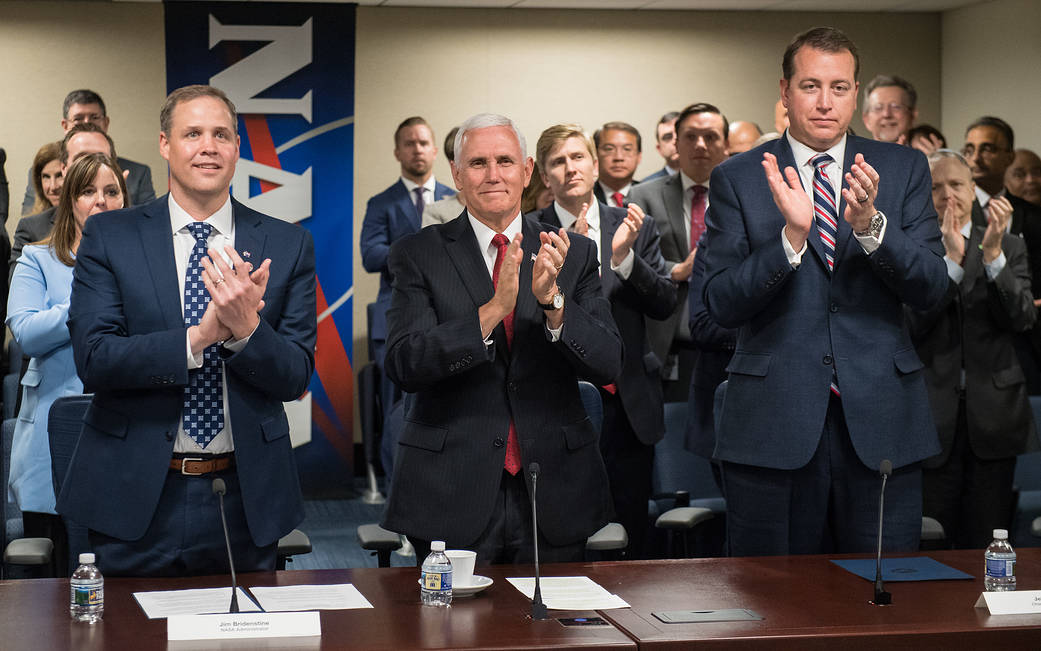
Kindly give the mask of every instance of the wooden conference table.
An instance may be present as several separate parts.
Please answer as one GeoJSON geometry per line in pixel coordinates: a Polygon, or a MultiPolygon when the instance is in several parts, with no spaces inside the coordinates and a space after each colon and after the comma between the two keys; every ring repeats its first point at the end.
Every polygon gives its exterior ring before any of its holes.
{"type": "MultiPolygon", "coordinates": [[[[169,579],[107,579],[104,621],[94,626],[72,623],[67,614],[68,582],[63,579],[0,581],[0,647],[6,651],[26,649],[192,649],[223,648],[407,649],[418,648],[512,649],[678,648],[717,649],[969,649],[1041,649],[1041,616],[991,616],[973,607],[982,587],[982,551],[932,552],[926,555],[977,577],[973,580],[887,583],[894,605],[882,607],[871,606],[872,584],[817,556],[546,565],[543,576],[586,575],[627,601],[632,607],[600,612],[613,626],[567,628],[554,619],[538,623],[530,619],[530,603],[504,579],[509,576],[531,576],[529,567],[479,568],[478,573],[494,578],[496,584],[473,598],[457,599],[449,610],[421,607],[415,568],[270,572],[240,575],[241,586],[353,583],[375,608],[321,612],[322,638],[167,643],[165,620],[147,620],[131,594],[136,591],[221,586],[224,577],[169,579]],[[696,610],[746,607],[765,617],[760,621],[665,625],[651,613],[666,610],[696,610]]],[[[1041,549],[1021,549],[1017,571],[1020,590],[1041,589],[1041,549]]],[[[550,610],[551,617],[572,617],[578,614],[550,610]]]]}

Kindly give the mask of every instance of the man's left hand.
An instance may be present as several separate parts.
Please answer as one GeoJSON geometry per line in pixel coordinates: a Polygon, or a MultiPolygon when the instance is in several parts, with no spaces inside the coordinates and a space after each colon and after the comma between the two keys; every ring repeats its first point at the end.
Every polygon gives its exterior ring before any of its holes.
{"type": "MultiPolygon", "coordinates": [[[[562,228],[557,232],[540,232],[541,247],[533,264],[532,279],[532,291],[538,302],[544,304],[551,304],[553,296],[558,292],[556,280],[565,261],[570,244],[566,229],[562,228]]],[[[547,313],[547,321],[550,328],[555,329],[562,325],[563,310],[555,310],[547,313]]]]}
{"type": "Polygon", "coordinates": [[[989,264],[998,258],[1001,253],[1001,242],[1010,221],[1013,210],[1011,203],[1004,196],[994,196],[987,204],[986,212],[988,224],[983,236],[981,245],[983,252],[983,259],[985,264],[989,264]]]}
{"type": "Polygon", "coordinates": [[[630,203],[627,208],[627,215],[620,226],[616,230],[612,240],[612,265],[616,267],[625,260],[637,238],[645,218],[643,210],[636,203],[630,203]]]}
{"type": "Polygon", "coordinates": [[[855,161],[850,170],[844,175],[848,187],[842,189],[842,195],[846,202],[846,206],[843,216],[853,229],[854,233],[866,231],[869,227],[871,219],[877,211],[874,204],[878,191],[879,176],[872,166],[867,163],[861,153],[855,155],[855,161]]]}
{"type": "Polygon", "coordinates": [[[243,261],[232,246],[223,247],[235,267],[230,267],[215,248],[208,251],[209,257],[201,260],[203,281],[209,293],[218,319],[229,329],[236,340],[244,339],[254,331],[259,322],[259,311],[262,306],[262,300],[270,274],[270,259],[266,259],[254,272],[251,264],[243,261]]]}

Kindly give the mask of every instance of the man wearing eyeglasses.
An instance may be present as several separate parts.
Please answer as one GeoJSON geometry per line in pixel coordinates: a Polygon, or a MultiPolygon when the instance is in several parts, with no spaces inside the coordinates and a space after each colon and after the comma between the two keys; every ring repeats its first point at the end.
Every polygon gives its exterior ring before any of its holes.
{"type": "MultiPolygon", "coordinates": [[[[68,133],[76,124],[91,123],[100,127],[103,132],[107,133],[110,121],[103,99],[95,92],[87,89],[80,89],[69,92],[63,103],[63,116],[61,123],[64,133],[68,133]]],[[[119,156],[117,161],[122,170],[128,173],[126,183],[133,205],[139,205],[156,198],[152,182],[150,167],[119,156]]],[[[21,213],[24,216],[30,213],[35,201],[35,192],[32,181],[32,171],[30,170],[21,213]]]]}
{"type": "Polygon", "coordinates": [[[641,147],[642,140],[638,130],[628,123],[615,121],[607,123],[593,134],[597,151],[599,170],[599,180],[595,186],[594,193],[597,199],[611,207],[626,207],[630,191],[635,183],[633,176],[642,159],[641,147]]]}
{"type": "Polygon", "coordinates": [[[907,133],[916,121],[918,113],[916,106],[917,94],[912,84],[901,77],[886,75],[877,75],[868,84],[862,111],[862,119],[866,127],[876,141],[908,144],[907,133]]]}

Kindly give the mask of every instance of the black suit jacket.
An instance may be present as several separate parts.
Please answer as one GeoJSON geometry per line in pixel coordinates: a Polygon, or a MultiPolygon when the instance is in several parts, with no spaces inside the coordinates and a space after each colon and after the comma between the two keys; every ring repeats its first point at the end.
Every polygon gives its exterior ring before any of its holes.
{"type": "MultiPolygon", "coordinates": [[[[651,217],[647,217],[633,246],[634,264],[629,278],[624,280],[611,269],[610,260],[613,236],[627,215],[626,210],[609,207],[601,201],[599,205],[600,221],[601,254],[604,260],[601,264],[601,281],[604,295],[611,304],[611,312],[622,339],[624,355],[622,373],[616,381],[618,392],[629,422],[640,441],[649,446],[664,438],[663,397],[660,376],[662,362],[651,349],[644,318],[665,319],[671,314],[677,302],[677,287],[668,276],[660,249],[657,225],[651,217]]],[[[554,203],[546,208],[528,215],[555,228],[561,228],[554,203]]]]}
{"type": "Polygon", "coordinates": [[[925,377],[933,415],[943,449],[940,454],[923,462],[926,467],[938,467],[948,459],[953,443],[957,422],[961,369],[965,369],[965,397],[968,438],[974,454],[983,459],[1010,458],[1036,446],[1036,436],[1024,378],[1013,344],[1014,334],[1028,330],[1036,320],[1025,246],[1019,237],[1006,234],[1001,241],[1007,264],[993,282],[987,278],[980,246],[985,228],[974,226],[971,232],[963,265],[965,275],[960,283],[950,281],[944,300],[933,309],[925,312],[905,308],[916,349],[925,366],[925,377]]]}
{"type": "Polygon", "coordinates": [[[600,386],[617,380],[621,367],[621,342],[601,287],[593,242],[575,236],[557,281],[565,297],[563,330],[557,343],[549,340],[543,312],[531,291],[531,256],[539,250],[539,232],[551,229],[523,217],[523,249],[512,346],[507,346],[502,323],[493,330],[491,346],[483,341],[477,310],[494,296],[492,281],[466,212],[458,219],[423,229],[392,244],[389,261],[393,285],[385,368],[403,391],[413,393],[399,441],[390,495],[383,522],[384,528],[429,540],[445,540],[449,545],[466,547],[480,536],[492,515],[502,475],[510,419],[515,425],[524,467],[533,461],[540,463],[538,506],[540,531],[553,546],[580,542],[604,525],[612,508],[606,473],[598,448],[598,436],[581,403],[577,381],[584,378],[600,386]]]}

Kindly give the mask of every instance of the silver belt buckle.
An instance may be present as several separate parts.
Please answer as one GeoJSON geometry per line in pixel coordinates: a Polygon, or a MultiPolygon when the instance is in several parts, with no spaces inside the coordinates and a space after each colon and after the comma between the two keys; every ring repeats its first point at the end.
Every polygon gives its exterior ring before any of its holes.
{"type": "Polygon", "coordinates": [[[191,476],[200,476],[206,474],[202,472],[192,473],[186,470],[186,463],[190,461],[195,461],[202,462],[206,460],[202,458],[189,458],[185,457],[187,458],[182,458],[181,469],[180,471],[182,475],[191,476]]]}

